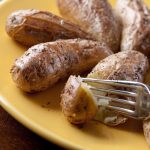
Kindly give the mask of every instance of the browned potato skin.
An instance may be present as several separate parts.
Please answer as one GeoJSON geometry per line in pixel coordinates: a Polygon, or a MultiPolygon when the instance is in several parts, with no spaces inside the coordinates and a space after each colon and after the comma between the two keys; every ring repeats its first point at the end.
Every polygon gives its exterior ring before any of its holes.
{"type": "Polygon", "coordinates": [[[69,75],[74,74],[79,74],[90,69],[98,63],[99,61],[112,54],[112,52],[106,45],[101,43],[88,40],[76,39],[73,39],[69,40],[62,40],[40,44],[32,47],[27,51],[19,58],[16,60],[11,70],[12,77],[14,81],[17,85],[18,87],[27,92],[36,92],[44,90],[53,85],[59,80],[69,76],[69,75]]]}
{"type": "MultiPolygon", "coordinates": [[[[149,63],[147,57],[146,57],[141,53],[137,51],[123,51],[116,54],[109,56],[103,60],[97,65],[96,66],[88,76],[90,78],[106,79],[111,80],[123,80],[134,81],[143,82],[147,72],[149,68],[149,63]],[[95,75],[96,73],[96,77],[95,75]]],[[[114,122],[110,122],[106,124],[112,126],[118,125],[125,122],[126,118],[119,114],[115,113],[111,111],[110,114],[113,114],[118,117],[117,118],[114,122]]]]}
{"type": "Polygon", "coordinates": [[[114,14],[112,9],[110,5],[107,0],[57,0],[59,9],[62,16],[81,26],[82,29],[86,32],[91,34],[94,39],[101,42],[106,42],[108,45],[113,51],[114,52],[118,52],[120,47],[121,30],[121,26],[120,22],[114,14]]]}
{"type": "Polygon", "coordinates": [[[117,3],[116,7],[116,11],[122,21],[123,27],[122,40],[121,45],[121,49],[122,51],[127,50],[134,50],[139,51],[143,53],[148,57],[150,58],[150,11],[148,7],[146,6],[142,0],[118,0],[117,3]]]}
{"type": "Polygon", "coordinates": [[[60,39],[71,39],[80,38],[87,39],[91,39],[89,35],[80,29],[80,27],[68,21],[49,12],[45,11],[41,11],[32,9],[33,10],[19,10],[15,12],[14,12],[8,17],[6,25],[6,30],[8,34],[10,37],[24,45],[28,46],[32,46],[36,44],[53,41],[60,39]]]}
{"type": "MultiPolygon", "coordinates": [[[[135,51],[125,51],[114,54],[100,61],[90,74],[89,73],[88,77],[93,78],[105,79],[116,80],[125,80],[138,81],[142,82],[145,75],[146,74],[149,67],[149,63],[147,57],[145,57],[142,53],[135,51]]],[[[80,84],[81,83],[74,80],[73,81],[72,75],[67,82],[67,83],[63,91],[61,99],[61,103],[62,109],[64,114],[71,123],[76,124],[84,123],[91,119],[94,119],[94,113],[91,113],[91,115],[84,115],[88,113],[90,113],[92,109],[83,110],[83,104],[87,106],[87,104],[85,100],[81,94],[81,99],[76,99],[77,95],[78,97],[80,96],[80,92],[78,91],[80,84]],[[72,114],[76,114],[75,116],[72,114]]],[[[107,110],[110,112],[108,117],[112,116],[116,116],[118,117],[114,120],[110,122],[102,122],[104,123],[111,126],[115,126],[125,122],[127,118],[117,113],[107,110]]]]}
{"type": "Polygon", "coordinates": [[[82,124],[93,118],[96,114],[97,110],[97,106],[93,99],[87,99],[86,92],[84,92],[81,86],[81,84],[83,84],[78,77],[72,76],[70,76],[61,95],[61,105],[62,111],[65,116],[68,120],[70,122],[73,124],[82,124]]]}
{"type": "Polygon", "coordinates": [[[142,53],[135,51],[125,51],[114,54],[108,57],[103,60],[101,60],[99,64],[97,64],[90,74],[87,76],[90,77],[97,72],[98,78],[104,79],[115,80],[125,80],[132,81],[143,82],[145,76],[149,68],[149,63],[147,57],[142,54],[142,53]]]}
{"type": "Polygon", "coordinates": [[[146,118],[143,123],[143,128],[145,137],[148,144],[150,147],[150,116],[146,118]]]}

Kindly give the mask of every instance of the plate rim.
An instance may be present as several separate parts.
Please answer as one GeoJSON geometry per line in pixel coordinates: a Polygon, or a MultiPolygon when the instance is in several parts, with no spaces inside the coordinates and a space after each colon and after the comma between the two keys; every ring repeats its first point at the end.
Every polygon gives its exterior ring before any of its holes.
{"type": "Polygon", "coordinates": [[[78,145],[66,140],[65,140],[60,136],[59,136],[51,131],[52,132],[46,132],[49,130],[45,129],[21,113],[6,100],[8,99],[5,99],[5,97],[1,95],[1,92],[0,95],[0,106],[6,111],[14,118],[20,123],[27,128],[38,135],[42,137],[50,142],[51,142],[59,146],[70,149],[70,148],[73,149],[84,149],[82,148],[78,145]]]}

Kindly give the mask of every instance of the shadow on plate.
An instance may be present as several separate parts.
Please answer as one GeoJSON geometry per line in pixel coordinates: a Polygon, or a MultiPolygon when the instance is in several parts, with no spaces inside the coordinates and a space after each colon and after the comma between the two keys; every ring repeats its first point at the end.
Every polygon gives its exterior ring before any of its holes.
{"type": "Polygon", "coordinates": [[[142,121],[140,121],[129,119],[126,123],[119,125],[115,127],[113,127],[107,126],[97,121],[91,121],[84,125],[78,128],[81,128],[81,131],[87,134],[91,135],[95,137],[103,138],[107,138],[107,140],[110,136],[114,136],[111,134],[112,130],[113,129],[117,131],[122,130],[122,131],[134,133],[139,134],[143,134],[142,121]],[[108,132],[105,131],[107,130],[108,132]]]}
{"type": "Polygon", "coordinates": [[[128,119],[126,123],[120,125],[115,127],[116,128],[119,130],[123,130],[131,132],[142,133],[143,133],[143,121],[136,120],[132,119],[128,119]]]}
{"type": "Polygon", "coordinates": [[[62,90],[63,90],[65,83],[65,81],[63,81],[55,85],[51,88],[50,88],[45,91],[37,93],[31,94],[23,93],[27,98],[27,99],[31,101],[37,105],[39,105],[39,106],[48,110],[54,109],[52,110],[61,110],[60,105],[60,95],[62,90]]]}

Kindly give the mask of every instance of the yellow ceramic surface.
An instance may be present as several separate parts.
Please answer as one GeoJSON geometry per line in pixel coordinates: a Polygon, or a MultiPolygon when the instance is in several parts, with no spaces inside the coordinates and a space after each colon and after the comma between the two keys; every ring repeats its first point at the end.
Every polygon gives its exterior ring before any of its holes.
{"type": "MultiPolygon", "coordinates": [[[[58,11],[56,5],[55,0],[4,0],[4,2],[0,2],[0,101],[2,106],[14,117],[24,125],[30,129],[43,137],[60,145],[70,148],[92,150],[143,150],[149,150],[143,134],[141,124],[137,122],[130,121],[126,124],[115,128],[108,127],[102,124],[91,121],[82,128],[78,128],[68,123],[61,112],[60,105],[59,107],[60,97],[59,99],[60,92],[64,85],[63,83],[57,84],[55,87],[44,92],[32,95],[26,94],[19,90],[12,81],[11,77],[9,72],[12,64],[16,58],[23,54],[26,49],[9,38],[5,31],[5,25],[6,17],[13,11],[19,9],[27,9],[32,8],[44,10],[48,10],[58,15],[58,11]]],[[[149,0],[147,0],[146,3],[150,2],[149,0]]]]}

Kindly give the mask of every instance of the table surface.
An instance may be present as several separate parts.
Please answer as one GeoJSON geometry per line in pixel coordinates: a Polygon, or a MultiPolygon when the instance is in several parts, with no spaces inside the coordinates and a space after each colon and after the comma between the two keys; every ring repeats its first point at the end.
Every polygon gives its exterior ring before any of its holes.
{"type": "Polygon", "coordinates": [[[1,107],[0,108],[0,150],[39,150],[56,149],[64,149],[62,148],[57,146],[43,139],[26,128],[14,119],[1,107]]]}

